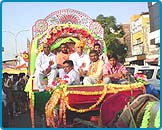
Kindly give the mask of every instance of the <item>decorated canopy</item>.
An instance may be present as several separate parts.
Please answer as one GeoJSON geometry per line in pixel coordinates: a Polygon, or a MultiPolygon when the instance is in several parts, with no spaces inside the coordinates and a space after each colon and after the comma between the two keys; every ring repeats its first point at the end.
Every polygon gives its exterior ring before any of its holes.
{"type": "Polygon", "coordinates": [[[37,54],[41,52],[43,49],[43,44],[45,43],[50,44],[51,48],[51,50],[53,50],[57,48],[63,43],[68,43],[72,42],[75,43],[80,40],[80,41],[84,41],[86,45],[85,47],[87,50],[93,48],[94,43],[99,43],[104,50],[105,54],[106,52],[106,47],[103,39],[104,33],[104,31],[101,25],[97,22],[92,19],[87,15],[79,11],[71,9],[62,9],[64,10],[59,10],[52,13],[48,15],[45,19],[41,19],[35,22],[35,23],[32,28],[32,44],[30,60],[30,73],[32,74],[34,73],[35,65],[35,61],[37,54]]]}

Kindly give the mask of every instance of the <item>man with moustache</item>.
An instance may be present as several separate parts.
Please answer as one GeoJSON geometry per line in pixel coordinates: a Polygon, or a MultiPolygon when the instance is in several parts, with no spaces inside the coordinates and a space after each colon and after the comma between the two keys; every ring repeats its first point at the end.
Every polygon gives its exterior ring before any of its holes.
{"type": "Polygon", "coordinates": [[[84,41],[78,41],[77,43],[76,41],[75,47],[75,51],[77,51],[73,53],[69,56],[69,60],[72,60],[74,64],[74,69],[78,72],[79,72],[81,79],[81,81],[86,74],[87,74],[90,63],[90,60],[88,55],[84,53],[83,49],[84,49],[85,44],[84,41]]]}
{"type": "Polygon", "coordinates": [[[89,54],[91,62],[87,75],[88,76],[84,78],[83,83],[86,84],[95,84],[102,80],[102,75],[103,67],[104,63],[102,59],[101,61],[99,58],[98,52],[95,50],[91,50],[89,54]]]}
{"type": "Polygon", "coordinates": [[[46,43],[46,44],[43,45],[43,52],[39,53],[36,59],[35,67],[36,69],[34,76],[35,74],[35,85],[38,85],[39,91],[43,91],[45,89],[43,85],[42,86],[42,82],[43,78],[47,77],[48,79],[48,85],[52,85],[52,82],[56,79],[57,75],[57,71],[56,68],[57,66],[55,56],[54,54],[50,52],[50,45],[46,43]]]}
{"type": "Polygon", "coordinates": [[[63,78],[64,74],[63,66],[63,62],[69,59],[69,55],[70,55],[68,51],[68,47],[66,43],[64,43],[60,45],[60,51],[56,56],[56,61],[58,69],[60,79],[61,78],[63,78]]]}

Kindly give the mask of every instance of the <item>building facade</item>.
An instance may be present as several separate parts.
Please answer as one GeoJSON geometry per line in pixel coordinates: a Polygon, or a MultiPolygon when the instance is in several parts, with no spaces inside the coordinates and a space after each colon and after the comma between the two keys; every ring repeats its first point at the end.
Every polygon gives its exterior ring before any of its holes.
{"type": "Polygon", "coordinates": [[[149,30],[149,13],[147,12],[139,14],[136,15],[133,15],[131,18],[131,28],[130,26],[131,34],[131,56],[129,56],[126,58],[126,62],[129,62],[131,64],[144,65],[145,63],[146,55],[148,54],[149,48],[148,50],[149,42],[148,38],[149,30]]]}
{"type": "Polygon", "coordinates": [[[156,65],[160,65],[160,2],[148,2],[149,16],[150,26],[149,41],[150,41],[149,48],[149,52],[147,56],[146,57],[145,63],[147,64],[156,65]]]}

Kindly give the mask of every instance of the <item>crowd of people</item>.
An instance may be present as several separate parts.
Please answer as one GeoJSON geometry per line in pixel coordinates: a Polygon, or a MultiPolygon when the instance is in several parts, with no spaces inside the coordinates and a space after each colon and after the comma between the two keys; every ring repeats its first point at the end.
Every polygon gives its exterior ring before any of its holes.
{"type": "Polygon", "coordinates": [[[84,50],[85,43],[83,41],[79,41],[74,44],[74,47],[75,51],[71,53],[69,50],[68,44],[64,43],[60,45],[59,50],[56,54],[52,53],[50,49],[50,45],[48,44],[43,44],[43,52],[39,53],[36,59],[36,68],[34,76],[35,76],[35,81],[40,91],[44,90],[45,88],[44,84],[42,84],[43,79],[47,77],[48,81],[47,84],[50,86],[54,80],[58,77],[62,79],[67,81],[66,83],[69,85],[76,85],[81,84],[88,85],[86,84],[107,83],[120,83],[120,79],[122,79],[126,77],[128,72],[127,71],[125,66],[118,62],[117,54],[111,53],[107,55],[102,52],[102,49],[100,44],[99,43],[95,43],[93,48],[90,50],[89,54],[85,53],[84,50]]]}
{"type": "Polygon", "coordinates": [[[13,116],[17,116],[22,113],[26,112],[28,108],[28,100],[27,93],[23,91],[28,80],[29,76],[24,73],[17,74],[13,74],[3,73],[2,82],[2,118],[2,126],[4,127],[8,127],[9,125],[9,118],[13,118],[13,116]]]}

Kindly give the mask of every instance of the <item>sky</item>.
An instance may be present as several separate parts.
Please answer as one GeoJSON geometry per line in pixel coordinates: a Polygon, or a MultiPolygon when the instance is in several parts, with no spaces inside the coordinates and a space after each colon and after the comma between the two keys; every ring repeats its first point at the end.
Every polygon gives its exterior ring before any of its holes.
{"type": "Polygon", "coordinates": [[[125,24],[125,23],[129,24],[130,22],[130,18],[132,15],[139,14],[142,12],[146,12],[148,11],[148,7],[147,2],[3,2],[2,5],[2,47],[4,47],[4,52],[2,52],[2,60],[7,60],[12,59],[14,58],[16,54],[16,49],[18,54],[22,52],[27,50],[27,39],[31,40],[32,38],[32,27],[38,19],[43,19],[51,13],[56,11],[59,10],[69,8],[77,10],[82,12],[86,14],[93,19],[94,19],[99,15],[101,14],[108,17],[109,16],[113,16],[116,18],[117,24],[125,24]]]}

